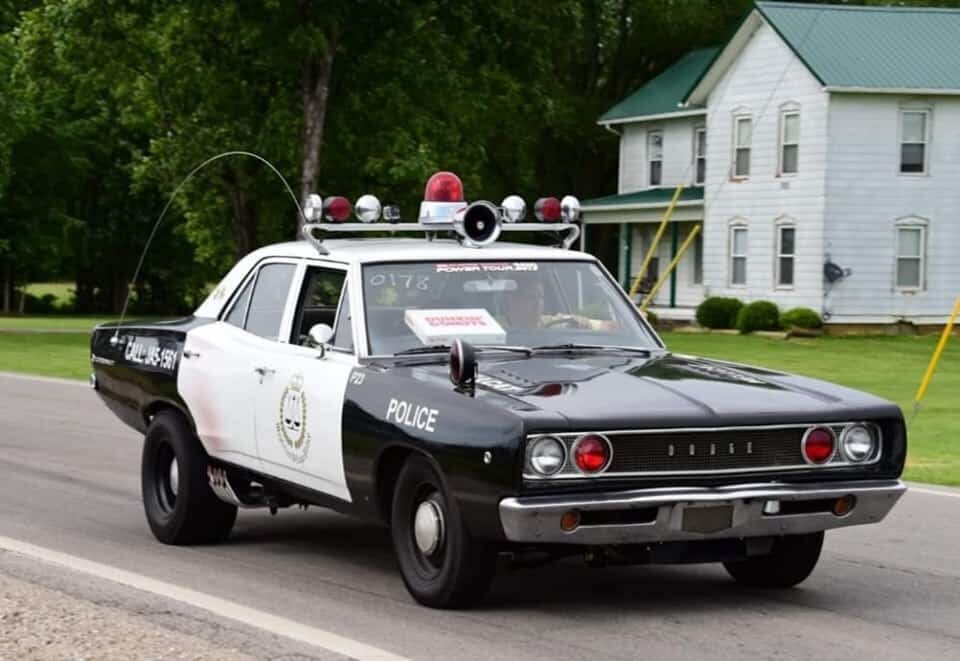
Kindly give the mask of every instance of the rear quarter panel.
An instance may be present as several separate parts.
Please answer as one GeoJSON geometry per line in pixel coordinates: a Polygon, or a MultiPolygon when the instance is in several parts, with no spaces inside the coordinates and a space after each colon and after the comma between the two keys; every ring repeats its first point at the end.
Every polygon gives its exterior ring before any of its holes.
{"type": "Polygon", "coordinates": [[[187,331],[206,320],[188,318],[171,322],[143,324],[105,325],[96,328],[91,338],[91,360],[97,393],[109,408],[126,424],[144,434],[151,414],[162,407],[172,407],[182,412],[192,424],[190,414],[177,391],[177,378],[187,331]]]}

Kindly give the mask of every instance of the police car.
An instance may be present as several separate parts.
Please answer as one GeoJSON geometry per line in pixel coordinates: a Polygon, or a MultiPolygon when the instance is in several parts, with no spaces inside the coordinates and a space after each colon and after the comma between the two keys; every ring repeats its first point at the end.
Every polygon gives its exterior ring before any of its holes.
{"type": "Polygon", "coordinates": [[[783,589],[803,581],[815,569],[826,529],[881,521],[901,495],[907,435],[899,407],[867,394],[800,376],[671,353],[597,258],[571,249],[579,233],[577,199],[541,198],[534,206],[536,221],[523,222],[527,205],[518,197],[468,204],[457,176],[440,172],[430,179],[417,223],[398,223],[398,212],[366,194],[356,202],[357,222],[347,222],[352,207],[344,197],[310,198],[303,240],[261,248],[240,260],[189,319],[99,326],[92,337],[93,387],[118,418],[145,435],[142,456],[142,493],[147,521],[156,538],[166,544],[210,543],[227,539],[239,509],[319,505],[389,525],[402,578],[415,600],[432,607],[466,606],[481,598],[493,578],[498,557],[524,564],[578,554],[594,565],[629,563],[722,562],[736,582],[783,589]],[[557,247],[500,242],[500,235],[513,230],[556,239],[557,247]]]}

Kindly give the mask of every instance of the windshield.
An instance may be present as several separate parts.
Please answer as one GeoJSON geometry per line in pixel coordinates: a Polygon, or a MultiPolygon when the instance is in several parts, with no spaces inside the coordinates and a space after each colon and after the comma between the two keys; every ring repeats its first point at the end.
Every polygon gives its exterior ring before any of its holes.
{"type": "Polygon", "coordinates": [[[363,267],[363,282],[368,341],[371,355],[387,355],[423,347],[448,345],[458,337],[479,344],[537,347],[571,344],[655,348],[659,345],[642,323],[636,310],[595,263],[583,261],[545,261],[511,262],[480,261],[372,264],[363,267]]]}

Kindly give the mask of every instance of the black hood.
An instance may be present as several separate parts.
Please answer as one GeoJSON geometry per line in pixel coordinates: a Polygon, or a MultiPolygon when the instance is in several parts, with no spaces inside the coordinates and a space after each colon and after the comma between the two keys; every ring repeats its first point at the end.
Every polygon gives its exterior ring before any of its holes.
{"type": "MultiPolygon", "coordinates": [[[[758,368],[665,353],[647,357],[626,353],[547,354],[530,357],[481,357],[478,373],[477,397],[531,419],[531,429],[545,425],[574,429],[618,429],[663,427],[699,427],[807,422],[823,422],[900,417],[897,406],[868,394],[821,381],[758,368]]],[[[394,365],[392,369],[451,390],[446,362],[427,365],[394,365]]]]}

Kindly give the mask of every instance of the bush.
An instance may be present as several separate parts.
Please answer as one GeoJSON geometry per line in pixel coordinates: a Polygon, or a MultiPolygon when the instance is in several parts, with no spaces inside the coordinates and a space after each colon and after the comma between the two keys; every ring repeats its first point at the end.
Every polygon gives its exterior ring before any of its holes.
{"type": "Polygon", "coordinates": [[[656,314],[650,310],[645,311],[645,318],[651,325],[656,326],[659,320],[656,314]]]}
{"type": "Polygon", "coordinates": [[[718,297],[712,297],[704,300],[696,309],[696,319],[698,324],[703,327],[713,329],[730,329],[735,328],[739,313],[744,304],[736,298],[718,297]]]}
{"type": "Polygon", "coordinates": [[[49,293],[39,297],[29,294],[24,294],[25,298],[23,302],[23,309],[25,314],[52,314],[57,312],[57,297],[53,294],[49,293]]]}
{"type": "Polygon", "coordinates": [[[736,328],[744,334],[762,330],[776,330],[780,329],[779,309],[773,302],[760,300],[750,303],[742,308],[738,314],[736,328]]]}
{"type": "Polygon", "coordinates": [[[781,325],[786,329],[794,327],[805,329],[820,329],[823,325],[823,320],[817,312],[809,308],[798,307],[788,310],[780,316],[781,325]]]}

